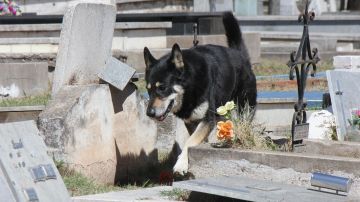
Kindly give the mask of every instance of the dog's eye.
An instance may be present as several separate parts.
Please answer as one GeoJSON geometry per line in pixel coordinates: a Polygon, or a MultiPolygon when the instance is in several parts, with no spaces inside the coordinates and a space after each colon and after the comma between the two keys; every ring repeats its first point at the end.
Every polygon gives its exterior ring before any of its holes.
{"type": "Polygon", "coordinates": [[[160,85],[158,88],[159,91],[165,91],[166,90],[166,86],[164,85],[160,85]]]}

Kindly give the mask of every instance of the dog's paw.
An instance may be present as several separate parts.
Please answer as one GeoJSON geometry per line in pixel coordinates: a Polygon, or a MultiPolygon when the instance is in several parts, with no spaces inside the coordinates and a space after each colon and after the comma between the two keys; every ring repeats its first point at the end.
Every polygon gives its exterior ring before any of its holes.
{"type": "Polygon", "coordinates": [[[188,161],[188,160],[183,158],[179,158],[174,167],[173,168],[173,172],[177,174],[183,175],[184,176],[188,171],[188,166],[189,168],[188,161]]]}

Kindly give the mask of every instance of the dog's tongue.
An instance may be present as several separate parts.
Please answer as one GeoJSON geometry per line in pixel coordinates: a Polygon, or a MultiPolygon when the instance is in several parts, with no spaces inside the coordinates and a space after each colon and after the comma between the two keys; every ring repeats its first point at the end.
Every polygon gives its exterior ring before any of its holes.
{"type": "Polygon", "coordinates": [[[163,115],[157,118],[158,121],[162,121],[167,117],[163,115]]]}

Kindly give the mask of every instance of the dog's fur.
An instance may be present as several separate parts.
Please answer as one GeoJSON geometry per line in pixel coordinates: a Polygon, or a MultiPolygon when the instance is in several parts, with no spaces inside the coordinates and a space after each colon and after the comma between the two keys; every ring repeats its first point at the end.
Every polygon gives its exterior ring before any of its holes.
{"type": "Polygon", "coordinates": [[[176,172],[183,174],[188,171],[188,147],[195,146],[201,143],[209,134],[214,127],[216,122],[219,118],[216,112],[216,108],[233,99],[238,105],[239,109],[243,108],[247,102],[251,107],[255,108],[257,92],[256,89],[256,79],[251,67],[250,61],[247,50],[242,39],[241,32],[237,21],[230,12],[225,12],[223,16],[223,20],[229,48],[215,45],[199,45],[187,50],[181,50],[178,44],[174,44],[171,52],[157,60],[151,54],[147,47],[144,48],[144,56],[146,67],[145,80],[150,99],[147,111],[147,115],[160,121],[166,118],[167,115],[170,111],[183,120],[191,136],[186,142],[173,169],[176,172]]]}

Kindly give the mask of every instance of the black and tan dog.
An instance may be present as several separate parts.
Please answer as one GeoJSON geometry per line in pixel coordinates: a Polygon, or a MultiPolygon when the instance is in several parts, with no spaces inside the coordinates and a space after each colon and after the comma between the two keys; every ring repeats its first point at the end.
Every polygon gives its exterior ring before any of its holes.
{"type": "Polygon", "coordinates": [[[157,60],[151,54],[147,47],[144,48],[144,56],[146,67],[146,71],[145,76],[148,93],[150,98],[147,110],[147,115],[157,120],[162,121],[171,112],[183,120],[191,136],[186,142],[172,171],[184,174],[188,169],[188,148],[200,144],[209,134],[214,127],[218,118],[216,114],[216,108],[231,100],[236,101],[240,109],[247,103],[252,107],[255,107],[257,94],[256,87],[256,79],[252,70],[247,50],[242,39],[241,32],[237,21],[229,11],[223,14],[223,20],[229,48],[215,45],[199,45],[187,50],[181,50],[178,44],[174,44],[171,52],[157,60]]]}

